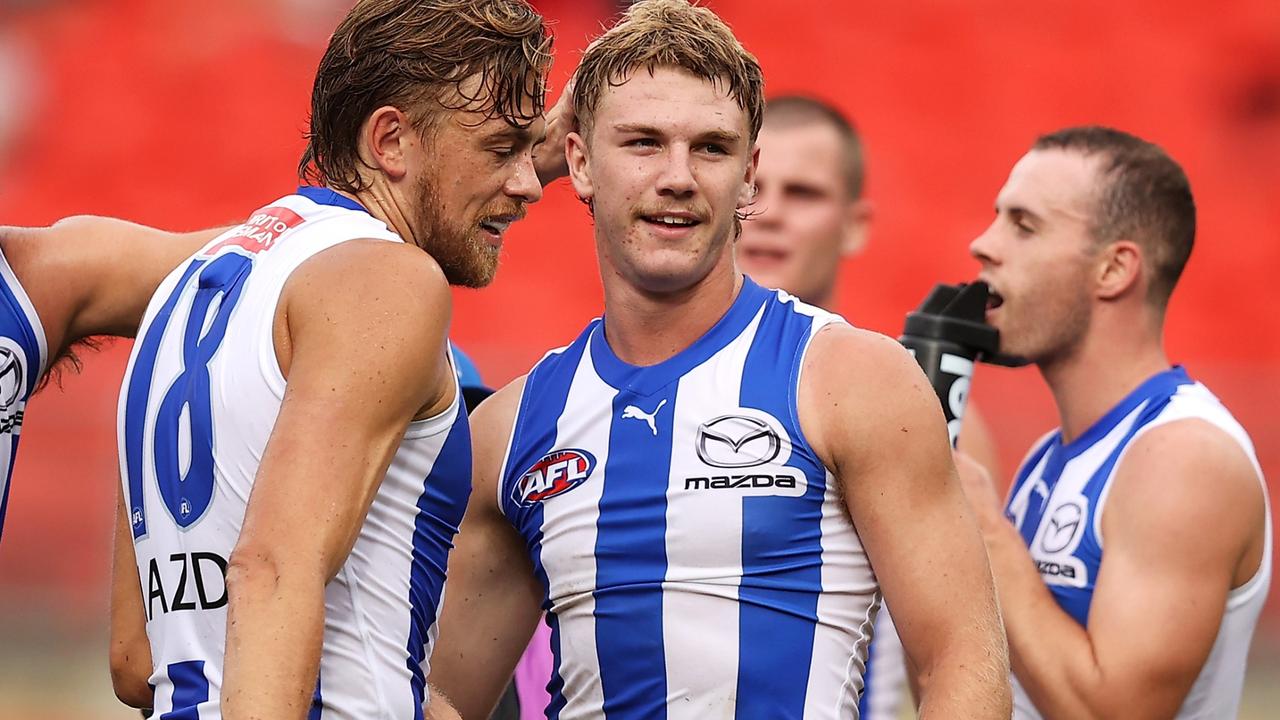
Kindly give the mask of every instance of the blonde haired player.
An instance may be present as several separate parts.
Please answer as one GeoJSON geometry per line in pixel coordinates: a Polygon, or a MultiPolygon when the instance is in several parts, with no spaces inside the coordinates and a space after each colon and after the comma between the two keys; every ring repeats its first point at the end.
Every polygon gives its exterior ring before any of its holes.
{"type": "Polygon", "coordinates": [[[550,353],[529,374],[488,399],[475,413],[475,489],[455,554],[432,678],[466,717],[481,717],[491,709],[544,606],[557,659],[547,714],[554,718],[856,717],[866,640],[882,589],[899,615],[905,647],[925,677],[924,717],[1007,718],[1009,698],[1004,644],[981,540],[956,482],[940,407],[911,357],[891,339],[850,328],[835,316],[755,285],[733,267],[739,210],[750,204],[763,102],[761,68],[713,13],[679,0],[639,1],[587,51],[577,72],[573,101],[579,128],[566,143],[573,185],[593,213],[606,312],[571,344],[550,353]]]}

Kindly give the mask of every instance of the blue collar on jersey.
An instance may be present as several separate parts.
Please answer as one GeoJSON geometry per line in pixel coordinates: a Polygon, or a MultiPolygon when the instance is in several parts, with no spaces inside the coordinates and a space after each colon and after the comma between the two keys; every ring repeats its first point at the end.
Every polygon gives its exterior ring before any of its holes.
{"type": "Polygon", "coordinates": [[[332,189],[313,186],[299,186],[295,194],[303,196],[318,204],[338,207],[368,213],[367,209],[362,205],[354,200],[338,193],[332,189]]]}
{"type": "MultiPolygon", "coordinates": [[[[1147,379],[1072,442],[1063,444],[1060,428],[1023,466],[1015,482],[1015,487],[1026,481],[1044,455],[1048,454],[1040,477],[1044,484],[1044,492],[1038,506],[1029,505],[1019,530],[1027,547],[1030,547],[1041,522],[1049,499],[1067,464],[1112,432],[1118,424],[1139,406],[1153,399],[1161,409],[1178,387],[1194,382],[1182,366],[1174,366],[1147,379]]],[[[1128,443],[1127,437],[1120,445],[1128,443]]],[[[1139,417],[1139,424],[1145,422],[1139,417]]]]}
{"type": "MultiPolygon", "coordinates": [[[[1150,377],[1128,395],[1078,437],[1072,441],[1061,446],[1067,459],[1072,458],[1092,446],[1108,434],[1139,405],[1154,397],[1164,397],[1172,395],[1180,385],[1189,384],[1193,382],[1183,366],[1176,365],[1150,377]]],[[[1061,443],[1060,431],[1055,442],[1061,443]]]]}
{"type": "Polygon", "coordinates": [[[743,284],[736,299],[715,325],[689,347],[670,358],[653,366],[640,367],[631,365],[619,359],[609,346],[605,336],[606,318],[602,318],[589,340],[592,363],[600,378],[616,389],[626,389],[647,397],[708,359],[742,333],[773,291],[763,288],[744,275],[743,284]]]}

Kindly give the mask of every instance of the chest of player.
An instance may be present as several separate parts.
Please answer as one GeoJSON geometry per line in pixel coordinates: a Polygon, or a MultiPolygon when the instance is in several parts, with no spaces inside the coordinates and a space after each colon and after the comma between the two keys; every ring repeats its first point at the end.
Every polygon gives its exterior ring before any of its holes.
{"type": "Polygon", "coordinates": [[[545,572],[575,575],[565,586],[601,591],[597,568],[618,561],[636,569],[616,582],[645,584],[669,582],[720,583],[786,569],[794,565],[796,547],[820,544],[824,504],[829,502],[826,471],[785,420],[762,408],[743,407],[736,402],[714,402],[701,393],[666,392],[639,398],[620,393],[563,414],[535,440],[532,436],[509,460],[502,501],[510,519],[525,539],[536,565],[545,572]]]}
{"type": "Polygon", "coordinates": [[[1101,517],[1102,503],[1114,472],[1115,444],[1101,443],[1080,451],[1072,452],[1054,444],[1038,462],[1030,474],[1016,489],[1009,506],[1008,515],[1018,529],[1042,578],[1061,606],[1082,624],[1086,623],[1094,587],[1102,560],[1101,517]]]}

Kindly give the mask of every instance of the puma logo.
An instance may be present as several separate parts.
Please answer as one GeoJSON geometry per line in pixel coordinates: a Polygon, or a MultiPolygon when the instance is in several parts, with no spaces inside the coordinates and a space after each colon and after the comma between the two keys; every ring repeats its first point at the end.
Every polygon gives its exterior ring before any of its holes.
{"type": "Polygon", "coordinates": [[[658,435],[656,425],[656,416],[668,400],[663,399],[652,413],[646,413],[641,409],[634,405],[628,405],[623,409],[622,419],[640,419],[645,421],[648,425],[654,436],[658,435]]]}

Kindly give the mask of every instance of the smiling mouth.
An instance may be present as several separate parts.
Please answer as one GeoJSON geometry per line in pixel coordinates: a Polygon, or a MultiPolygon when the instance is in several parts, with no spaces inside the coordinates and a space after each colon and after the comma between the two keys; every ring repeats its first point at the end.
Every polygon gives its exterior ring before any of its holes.
{"type": "Polygon", "coordinates": [[[700,224],[702,222],[694,217],[684,214],[677,214],[664,213],[660,214],[642,215],[640,219],[649,224],[664,228],[677,229],[690,228],[700,224]]]}

